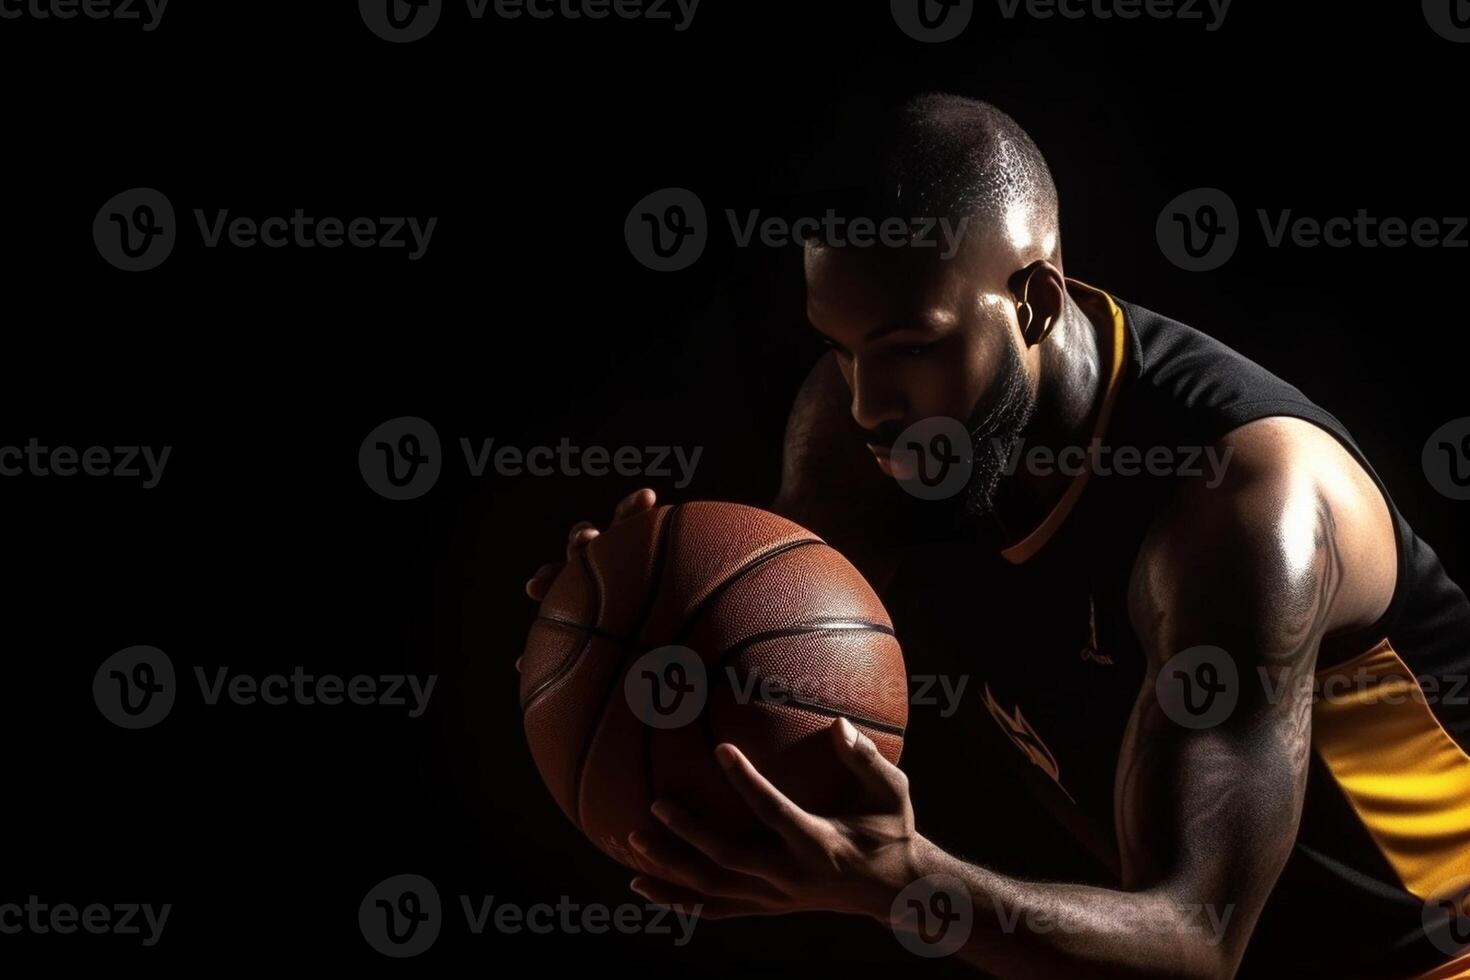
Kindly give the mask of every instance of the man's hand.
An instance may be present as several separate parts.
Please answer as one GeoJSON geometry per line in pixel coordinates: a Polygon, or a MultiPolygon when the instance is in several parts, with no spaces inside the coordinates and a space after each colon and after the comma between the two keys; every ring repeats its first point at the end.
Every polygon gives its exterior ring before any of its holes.
{"type": "Polygon", "coordinates": [[[700,914],[709,919],[806,911],[832,911],[865,915],[886,922],[891,896],[916,876],[913,865],[922,841],[916,831],[906,775],[879,753],[871,740],[842,718],[829,728],[838,764],[846,766],[860,790],[854,814],[838,817],[817,816],[802,810],[760,774],[738,747],[721,743],[714,752],[723,771],[755,817],[773,832],[767,845],[737,841],[667,800],[656,801],[651,810],[667,831],[630,834],[629,843],[647,874],[632,880],[632,889],[656,905],[704,906],[700,914]]]}
{"type": "MultiPolygon", "coordinates": [[[[577,552],[601,533],[592,521],[582,521],[573,525],[569,532],[566,544],[565,560],[543,564],[526,583],[525,589],[528,596],[538,602],[543,599],[550,585],[565,565],[565,561],[573,559],[577,552]]],[[[642,488],[628,495],[616,505],[612,521],[614,525],[652,508],[656,501],[655,491],[648,488],[642,488]]]]}
{"type": "MultiPolygon", "coordinates": [[[[565,549],[565,560],[545,563],[539,567],[525,585],[526,594],[538,603],[544,598],[552,583],[568,561],[573,559],[578,552],[601,533],[592,521],[582,521],[573,525],[568,534],[565,549]]],[[[615,525],[652,508],[656,501],[655,491],[648,488],[642,488],[626,496],[616,506],[611,524],[615,525]]],[[[515,661],[516,670],[520,669],[521,659],[515,661]]]]}

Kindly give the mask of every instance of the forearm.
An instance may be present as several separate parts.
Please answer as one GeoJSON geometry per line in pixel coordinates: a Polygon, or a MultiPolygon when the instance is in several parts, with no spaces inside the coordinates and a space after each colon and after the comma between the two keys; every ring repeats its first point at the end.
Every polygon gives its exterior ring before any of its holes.
{"type": "Polygon", "coordinates": [[[1222,941],[1233,910],[1166,888],[1129,892],[1072,884],[1026,882],[967,863],[922,838],[914,849],[912,882],[931,876],[944,876],[894,893],[902,899],[877,912],[876,918],[917,938],[921,935],[937,944],[964,941],[952,954],[1000,978],[1072,976],[1105,977],[1230,977],[1234,967],[1222,941]],[[968,896],[972,920],[967,935],[962,921],[952,917],[968,896]],[[939,936],[938,919],[948,917],[955,932],[939,936]],[[936,896],[934,889],[952,893],[947,897],[936,896]]]}

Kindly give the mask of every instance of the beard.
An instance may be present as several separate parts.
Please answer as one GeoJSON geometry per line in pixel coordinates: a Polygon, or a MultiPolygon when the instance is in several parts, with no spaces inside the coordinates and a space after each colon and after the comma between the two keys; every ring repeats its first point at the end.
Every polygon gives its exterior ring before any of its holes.
{"type": "MultiPolygon", "coordinates": [[[[1019,352],[1012,343],[1006,343],[998,377],[976,403],[965,420],[942,420],[957,436],[962,425],[969,445],[970,471],[962,484],[938,494],[922,492],[912,481],[900,479],[909,491],[906,502],[911,529],[926,537],[950,538],[957,533],[974,531],[994,521],[997,496],[1037,405],[1019,352]]],[[[901,437],[902,423],[896,420],[867,433],[870,444],[894,448],[901,437]]],[[[950,445],[949,436],[943,436],[945,448],[950,445]]],[[[920,437],[917,444],[922,446],[927,439],[920,437]]]]}
{"type": "Polygon", "coordinates": [[[1036,398],[1030,387],[1021,356],[1013,344],[1006,342],[1001,372],[990,393],[980,399],[965,424],[970,436],[973,461],[972,474],[958,497],[958,513],[951,519],[963,522],[972,522],[992,516],[995,510],[997,491],[1036,408],[1036,398]]]}

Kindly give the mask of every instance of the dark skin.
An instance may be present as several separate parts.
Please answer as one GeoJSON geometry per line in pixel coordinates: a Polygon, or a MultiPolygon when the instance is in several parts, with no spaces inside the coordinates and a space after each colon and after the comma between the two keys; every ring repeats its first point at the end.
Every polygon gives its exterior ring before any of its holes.
{"type": "MultiPolygon", "coordinates": [[[[880,756],[870,740],[840,718],[832,727],[833,756],[863,789],[864,805],[842,816],[806,814],[761,776],[735,745],[719,745],[715,754],[739,794],[783,843],[761,853],[722,837],[667,800],[653,807],[665,831],[630,839],[644,869],[632,888],[655,904],[703,905],[704,918],[827,910],[863,915],[889,926],[892,901],[912,881],[939,872],[963,882],[975,906],[974,927],[957,955],[998,977],[1119,976],[1231,977],[1236,972],[1252,930],[1291,850],[1300,818],[1311,746],[1310,682],[1322,639],[1370,625],[1386,608],[1395,586],[1395,539],[1387,507],[1371,479],[1330,434],[1297,419],[1268,417],[1230,432],[1217,448],[1234,453],[1222,485],[1186,480],[1152,523],[1131,571],[1129,614],[1149,666],[1118,759],[1115,787],[1119,888],[1019,881],[957,858],[917,832],[905,774],[880,756]],[[1156,675],[1175,654],[1201,644],[1229,650],[1243,678],[1264,670],[1281,696],[1268,700],[1261,685],[1249,684],[1230,719],[1212,729],[1188,730],[1166,717],[1153,692],[1156,675]],[[1201,905],[1223,921],[1218,938],[1201,905]]],[[[808,248],[808,317],[835,349],[816,365],[797,398],[787,430],[782,489],[772,508],[823,535],[881,588],[895,569],[904,542],[884,534],[896,524],[884,519],[896,488],[862,444],[861,430],[938,415],[963,418],[994,379],[1003,343],[1017,345],[1038,404],[1026,442],[1056,447],[1086,444],[1103,389],[1099,329],[1068,295],[1058,253],[1045,223],[1021,241],[973,241],[949,264],[924,256],[887,257],[808,248]],[[1029,299],[1038,317],[1053,317],[1053,330],[1038,344],[1024,340],[1015,317],[1020,285],[1030,275],[1029,299]]],[[[1067,480],[1016,473],[997,495],[996,525],[1017,540],[1038,523],[1064,492],[1067,480]]],[[[641,489],[618,505],[614,523],[653,506],[654,492],[641,489]]],[[[527,582],[528,595],[539,600],[560,568],[552,563],[527,582]]],[[[598,535],[585,521],[569,534],[569,554],[598,535]]]]}

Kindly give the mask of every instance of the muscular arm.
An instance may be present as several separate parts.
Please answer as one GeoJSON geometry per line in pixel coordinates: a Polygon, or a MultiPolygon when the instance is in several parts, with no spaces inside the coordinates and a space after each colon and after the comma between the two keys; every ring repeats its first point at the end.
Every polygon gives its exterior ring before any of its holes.
{"type": "Polygon", "coordinates": [[[1378,557],[1347,563],[1342,555],[1393,555],[1393,534],[1382,500],[1349,457],[1297,423],[1268,419],[1231,434],[1237,453],[1228,481],[1214,490],[1186,485],[1150,531],[1135,564],[1130,601],[1132,622],[1148,657],[1148,676],[1138,696],[1120,758],[1114,798],[1124,881],[1118,890],[1019,881],[995,874],[923,845],[918,874],[946,873],[964,882],[974,902],[974,931],[959,955],[1005,978],[1058,975],[1228,977],[1235,973],[1252,929],[1292,849],[1301,812],[1310,750],[1311,682],[1319,642],[1326,633],[1363,624],[1386,604],[1393,580],[1378,557]],[[1184,675],[1197,685],[1211,678],[1197,670],[1186,651],[1203,644],[1222,648],[1239,679],[1218,697],[1235,699],[1234,709],[1215,725],[1190,727],[1202,720],[1171,707],[1184,675]]]}

